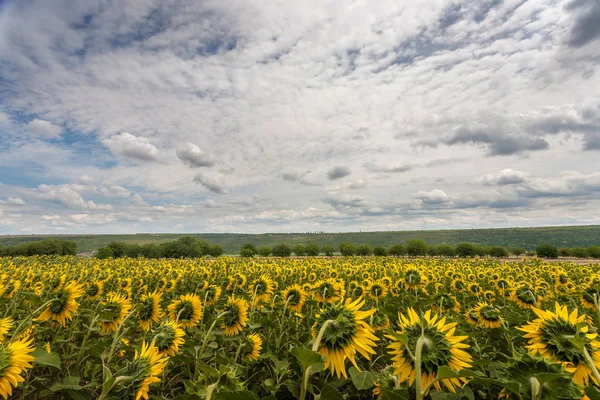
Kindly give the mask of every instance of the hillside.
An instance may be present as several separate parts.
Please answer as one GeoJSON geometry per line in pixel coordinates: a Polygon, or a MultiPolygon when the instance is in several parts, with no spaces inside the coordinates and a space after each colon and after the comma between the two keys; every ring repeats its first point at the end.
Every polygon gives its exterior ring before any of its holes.
{"type": "MultiPolygon", "coordinates": [[[[193,234],[191,235],[222,246],[228,254],[236,253],[244,243],[252,243],[258,246],[282,243],[292,244],[314,242],[320,245],[338,245],[344,242],[387,246],[399,243],[405,243],[412,239],[421,239],[432,245],[444,243],[454,245],[461,242],[468,242],[484,245],[497,245],[507,247],[520,247],[531,250],[541,243],[550,243],[562,247],[584,247],[600,244],[600,225],[591,226],[575,226],[520,228],[437,230],[378,232],[325,233],[319,234],[290,233],[246,234],[193,234]]],[[[0,244],[9,246],[50,237],[54,237],[77,242],[79,252],[90,252],[113,241],[122,241],[130,243],[158,243],[177,239],[184,234],[136,234],[134,235],[60,235],[52,236],[40,235],[18,236],[0,236],[0,244]]]]}

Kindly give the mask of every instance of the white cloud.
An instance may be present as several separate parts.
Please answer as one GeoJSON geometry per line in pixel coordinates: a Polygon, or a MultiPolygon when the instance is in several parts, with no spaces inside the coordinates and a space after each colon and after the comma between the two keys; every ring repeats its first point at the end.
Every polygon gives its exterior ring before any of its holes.
{"type": "Polygon", "coordinates": [[[40,119],[35,119],[27,124],[27,129],[32,135],[46,139],[55,139],[59,138],[62,131],[62,128],[48,121],[40,119]]]}
{"type": "Polygon", "coordinates": [[[519,184],[525,182],[529,175],[521,171],[517,171],[509,168],[510,169],[505,169],[496,174],[489,174],[484,176],[477,180],[477,182],[487,185],[510,185],[519,184]]]}
{"type": "Polygon", "coordinates": [[[414,193],[414,197],[420,200],[426,204],[439,204],[444,203],[449,201],[449,196],[443,191],[439,189],[435,189],[430,191],[419,191],[414,193]]]}
{"type": "Polygon", "coordinates": [[[199,172],[193,179],[193,181],[199,183],[211,191],[215,193],[220,194],[226,193],[226,189],[224,184],[220,178],[212,174],[204,172],[199,172]]]}
{"type": "Polygon", "coordinates": [[[196,168],[203,167],[210,167],[215,165],[215,161],[209,155],[205,153],[196,145],[192,143],[186,143],[185,145],[177,149],[176,153],[178,158],[184,162],[188,166],[196,168]]]}
{"type": "Polygon", "coordinates": [[[43,215],[39,218],[46,221],[56,221],[61,219],[60,215],[43,215]]]}
{"type": "Polygon", "coordinates": [[[16,197],[10,197],[7,199],[7,203],[13,205],[24,205],[26,204],[24,200],[20,198],[16,197]]]}
{"type": "Polygon", "coordinates": [[[157,148],[146,138],[141,136],[135,136],[124,131],[123,133],[111,136],[103,140],[103,142],[111,151],[115,155],[143,161],[157,161],[159,153],[157,148]]]}

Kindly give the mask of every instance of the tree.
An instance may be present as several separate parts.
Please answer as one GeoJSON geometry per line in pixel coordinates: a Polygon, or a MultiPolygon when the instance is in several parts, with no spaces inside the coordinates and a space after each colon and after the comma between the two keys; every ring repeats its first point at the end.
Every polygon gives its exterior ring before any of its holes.
{"type": "Polygon", "coordinates": [[[588,253],[591,258],[600,258],[600,246],[592,246],[588,247],[588,253]]]}
{"type": "Polygon", "coordinates": [[[525,250],[523,248],[519,247],[514,247],[510,249],[510,253],[514,254],[515,256],[519,256],[523,254],[525,254],[525,250]]]}
{"type": "Polygon", "coordinates": [[[321,250],[322,253],[329,257],[333,256],[335,252],[335,248],[333,246],[329,245],[325,245],[321,250]]]}
{"type": "Polygon", "coordinates": [[[555,245],[549,244],[541,244],[536,247],[536,253],[538,257],[545,258],[558,258],[558,249],[555,245]]]}
{"type": "Polygon", "coordinates": [[[219,257],[223,255],[224,251],[224,249],[219,245],[214,244],[214,245],[209,246],[207,254],[213,257],[219,257]]]}
{"type": "Polygon", "coordinates": [[[262,246],[257,249],[257,251],[258,255],[262,257],[267,257],[271,255],[272,253],[272,249],[268,246],[262,246]]]}
{"type": "Polygon", "coordinates": [[[583,258],[587,258],[589,257],[589,253],[587,248],[577,247],[573,247],[575,248],[570,249],[570,254],[572,257],[583,258]]]}
{"type": "Polygon", "coordinates": [[[306,253],[305,246],[301,244],[295,244],[293,248],[293,253],[297,256],[302,256],[306,255],[306,253]]]}
{"type": "Polygon", "coordinates": [[[240,256],[243,257],[252,257],[257,254],[257,250],[255,246],[250,243],[246,243],[248,244],[243,245],[241,249],[240,250],[240,256]]]}
{"type": "Polygon", "coordinates": [[[373,250],[373,254],[376,256],[387,256],[388,254],[387,250],[385,247],[381,246],[375,246],[373,250]]]}
{"type": "Polygon", "coordinates": [[[508,257],[508,252],[504,247],[500,246],[494,246],[492,247],[491,247],[489,252],[490,256],[499,258],[508,257]]]}
{"type": "Polygon", "coordinates": [[[570,249],[565,247],[562,247],[558,249],[559,258],[560,257],[569,257],[570,255],[570,249]]]}
{"type": "Polygon", "coordinates": [[[456,248],[456,255],[463,258],[473,257],[477,255],[477,249],[473,244],[469,243],[460,243],[456,248]]]}
{"type": "Polygon", "coordinates": [[[427,254],[428,248],[427,244],[423,241],[418,239],[412,239],[414,240],[410,240],[407,244],[407,254],[414,257],[417,256],[424,256],[427,254]]]}
{"type": "Polygon", "coordinates": [[[436,247],[436,254],[440,256],[451,257],[455,255],[455,250],[453,246],[446,244],[441,244],[436,247]]]}
{"type": "Polygon", "coordinates": [[[354,244],[350,243],[343,243],[339,245],[339,247],[340,253],[344,256],[353,256],[356,252],[356,247],[354,244]]]}
{"type": "Polygon", "coordinates": [[[356,255],[363,256],[368,256],[372,254],[373,252],[372,248],[370,245],[366,244],[360,244],[356,249],[356,255]]]}
{"type": "Polygon", "coordinates": [[[292,253],[292,249],[286,244],[280,244],[273,247],[272,252],[273,256],[278,257],[289,257],[292,253]]]}
{"type": "Polygon", "coordinates": [[[320,251],[320,247],[315,243],[308,243],[305,247],[305,254],[308,256],[314,257],[319,255],[320,251]]]}
{"type": "Polygon", "coordinates": [[[402,256],[408,254],[406,253],[406,249],[403,245],[399,244],[397,244],[389,247],[388,252],[389,255],[398,256],[402,256]]]}

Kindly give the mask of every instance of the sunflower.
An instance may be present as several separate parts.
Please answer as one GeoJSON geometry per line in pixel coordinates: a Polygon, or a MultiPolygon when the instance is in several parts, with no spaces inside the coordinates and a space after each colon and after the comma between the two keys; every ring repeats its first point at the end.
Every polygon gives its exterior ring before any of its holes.
{"type": "Polygon", "coordinates": [[[13,280],[6,285],[0,286],[0,290],[1,296],[7,299],[11,299],[21,286],[21,282],[18,280],[13,280]]]}
{"type": "Polygon", "coordinates": [[[259,279],[257,279],[251,287],[254,301],[254,304],[264,303],[268,303],[273,295],[274,289],[274,284],[272,280],[268,277],[266,275],[262,275],[259,279]]]}
{"type": "Polygon", "coordinates": [[[4,340],[10,330],[13,326],[13,321],[11,317],[7,317],[0,319],[0,341],[4,340]]]}
{"type": "Polygon", "coordinates": [[[98,282],[93,282],[88,285],[85,291],[88,300],[93,301],[99,298],[103,291],[104,282],[102,281],[96,281],[98,282]]]}
{"type": "Polygon", "coordinates": [[[41,321],[48,321],[50,320],[57,321],[61,326],[65,327],[67,322],[73,318],[73,314],[77,312],[79,305],[76,300],[83,294],[83,289],[81,285],[74,282],[70,282],[63,287],[56,291],[54,291],[54,297],[52,302],[48,307],[37,319],[41,321]]]}
{"type": "Polygon", "coordinates": [[[336,374],[338,378],[342,375],[347,378],[345,363],[347,357],[358,370],[355,356],[357,351],[366,358],[370,360],[370,355],[376,353],[373,349],[378,338],[374,334],[374,330],[364,320],[375,313],[375,309],[360,311],[365,301],[360,299],[353,301],[347,298],[346,301],[332,304],[326,304],[317,316],[317,320],[314,324],[311,331],[315,339],[325,323],[330,321],[326,327],[319,346],[319,352],[326,358],[325,369],[330,369],[332,374],[336,374]]]}
{"type": "Polygon", "coordinates": [[[314,291],[314,296],[317,301],[325,303],[331,303],[342,299],[345,295],[345,290],[343,285],[337,281],[332,279],[321,281],[316,283],[313,289],[314,291]]]}
{"type": "Polygon", "coordinates": [[[483,301],[476,306],[475,311],[479,318],[479,324],[486,328],[497,328],[501,326],[503,321],[499,310],[493,306],[488,304],[483,301]]]}
{"type": "Polygon", "coordinates": [[[460,305],[458,301],[452,295],[445,293],[437,293],[433,298],[432,307],[436,309],[441,311],[446,310],[460,311],[460,305]]]}
{"type": "Polygon", "coordinates": [[[539,304],[539,299],[534,290],[533,290],[527,286],[523,286],[513,291],[510,298],[520,307],[526,309],[530,309],[534,307],[539,304]]]}
{"type": "Polygon", "coordinates": [[[220,298],[222,291],[222,290],[219,286],[213,285],[209,285],[206,289],[204,293],[205,303],[208,306],[216,304],[220,298]]]}
{"type": "Polygon", "coordinates": [[[581,304],[586,308],[594,310],[596,309],[596,301],[600,300],[600,292],[596,286],[591,286],[583,291],[581,298],[581,304]]]}
{"type": "Polygon", "coordinates": [[[168,358],[160,354],[154,343],[147,344],[144,340],[140,351],[136,350],[134,359],[127,367],[126,375],[134,377],[133,381],[125,381],[124,385],[119,391],[119,397],[127,398],[131,396],[136,400],[143,399],[148,399],[149,386],[160,381],[159,377],[168,362],[168,358]]]}
{"type": "Polygon", "coordinates": [[[376,281],[371,283],[367,290],[367,294],[372,298],[374,299],[378,299],[382,298],[386,296],[388,292],[388,289],[386,285],[379,281],[376,281]]]}
{"type": "Polygon", "coordinates": [[[193,327],[201,320],[203,314],[203,310],[200,298],[194,294],[187,294],[185,295],[181,295],[178,300],[173,300],[168,307],[169,314],[169,318],[179,323],[185,329],[193,327]]]}
{"type": "Polygon", "coordinates": [[[5,399],[12,395],[12,388],[17,387],[18,383],[23,382],[24,378],[20,375],[24,371],[32,368],[31,362],[35,359],[30,355],[34,350],[31,339],[23,339],[5,343],[0,343],[0,395],[5,399]]]}
{"type": "Polygon", "coordinates": [[[178,352],[180,347],[185,343],[185,332],[176,321],[168,320],[163,322],[153,331],[155,344],[159,352],[163,355],[173,356],[178,352]]]}
{"type": "Polygon", "coordinates": [[[404,281],[409,288],[415,288],[419,287],[422,283],[422,279],[421,275],[418,270],[414,269],[409,269],[405,272],[404,277],[404,281]]]}
{"type": "Polygon", "coordinates": [[[294,284],[285,289],[282,294],[282,298],[285,303],[287,307],[296,312],[301,312],[302,309],[306,300],[307,294],[305,290],[298,284],[294,284]]]}
{"type": "Polygon", "coordinates": [[[162,315],[160,304],[161,296],[157,290],[149,294],[143,294],[140,300],[139,310],[137,314],[140,326],[143,331],[149,331],[152,327],[153,324],[158,322],[162,315]]]}
{"type": "Polygon", "coordinates": [[[132,307],[131,302],[123,295],[115,293],[111,293],[107,295],[107,299],[100,304],[102,317],[99,323],[102,333],[106,333],[115,332],[132,307]]]}
{"type": "MultiPolygon", "coordinates": [[[[429,309],[421,318],[413,308],[408,308],[408,317],[399,314],[399,322],[400,330],[396,333],[406,335],[408,346],[394,336],[386,336],[394,341],[388,346],[395,369],[394,374],[398,375],[399,382],[407,381],[411,387],[416,379],[415,361],[411,358],[411,353],[415,348],[421,336],[424,338],[421,356],[422,390],[435,380],[438,369],[443,366],[448,367],[456,371],[471,367],[472,358],[465,350],[470,346],[462,343],[468,336],[454,336],[456,323],[446,323],[446,317],[439,319],[437,314],[432,315],[429,309]]],[[[451,378],[438,380],[432,385],[440,391],[442,382],[450,391],[454,392],[456,387],[461,386],[461,381],[465,382],[464,378],[451,378]]]]}
{"type": "Polygon", "coordinates": [[[587,386],[590,376],[595,384],[599,384],[594,377],[590,368],[587,364],[583,348],[584,347],[592,358],[595,366],[600,369],[600,341],[596,340],[597,333],[589,333],[589,327],[586,322],[586,314],[579,315],[576,307],[570,314],[566,306],[562,306],[555,302],[555,312],[542,310],[534,307],[532,309],[538,318],[526,325],[517,329],[527,333],[523,336],[528,339],[530,344],[526,347],[531,354],[537,354],[563,365],[567,371],[574,373],[573,380],[582,386],[587,386]],[[582,347],[575,345],[573,338],[581,343],[582,347]]]}
{"type": "Polygon", "coordinates": [[[479,326],[479,322],[480,318],[478,313],[476,309],[470,309],[464,314],[466,322],[471,325],[474,326],[479,326]]]}
{"type": "Polygon", "coordinates": [[[223,316],[223,320],[221,327],[224,329],[227,336],[233,336],[241,332],[243,327],[247,326],[248,316],[248,305],[246,300],[232,296],[230,296],[223,310],[226,314],[223,316]]]}
{"type": "Polygon", "coordinates": [[[244,349],[243,353],[243,357],[248,361],[254,361],[258,359],[261,351],[263,342],[261,337],[257,334],[253,333],[245,337],[245,340],[242,345],[244,349]]]}

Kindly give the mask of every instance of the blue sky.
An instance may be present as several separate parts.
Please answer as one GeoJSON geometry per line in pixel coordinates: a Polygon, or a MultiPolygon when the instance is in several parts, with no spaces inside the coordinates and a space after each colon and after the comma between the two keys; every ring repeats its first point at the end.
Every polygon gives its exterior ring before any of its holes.
{"type": "Polygon", "coordinates": [[[0,0],[0,234],[38,233],[347,231],[522,226],[600,223],[600,41],[600,4],[595,0],[424,0],[417,2],[346,0],[293,2],[233,0],[218,1],[100,0],[66,1],[0,0]]]}

